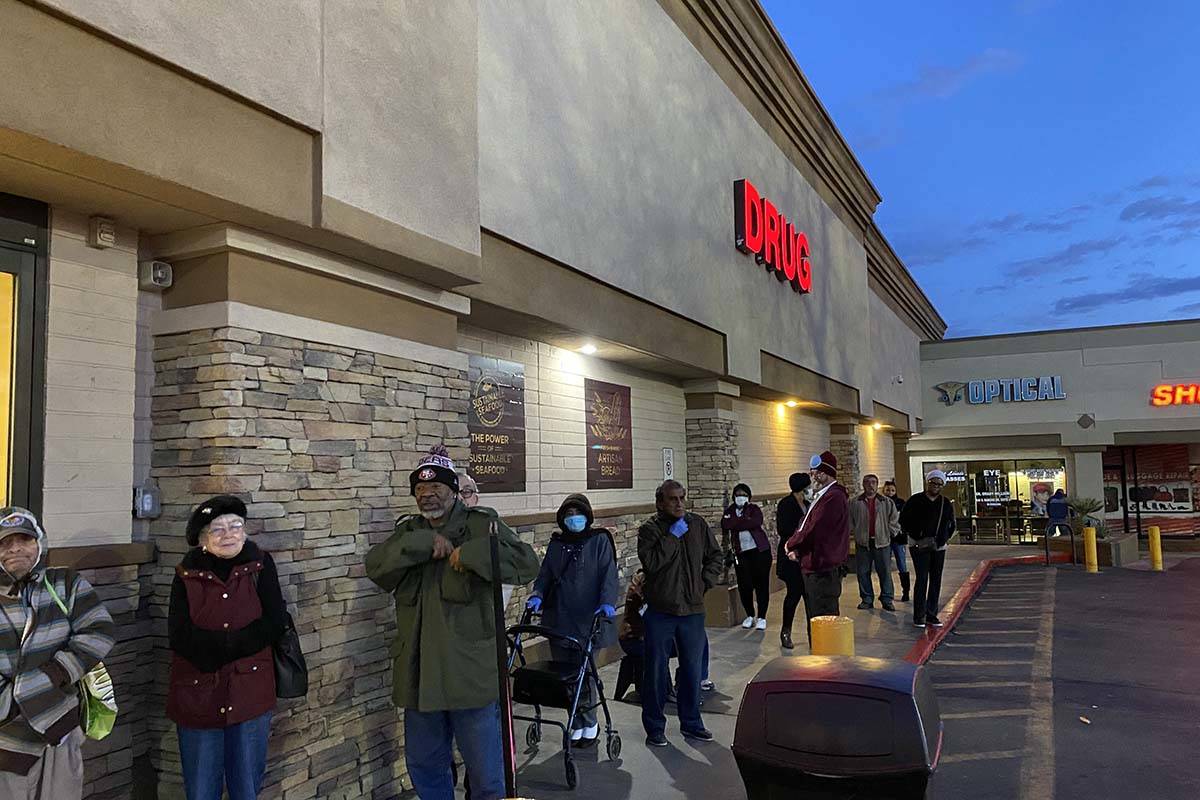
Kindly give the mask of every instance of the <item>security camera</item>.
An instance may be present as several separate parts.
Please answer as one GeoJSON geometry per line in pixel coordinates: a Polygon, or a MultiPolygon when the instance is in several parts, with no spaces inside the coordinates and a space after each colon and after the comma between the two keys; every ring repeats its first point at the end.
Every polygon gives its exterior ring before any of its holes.
{"type": "Polygon", "coordinates": [[[898,384],[902,384],[904,383],[904,379],[903,375],[897,375],[895,378],[895,382],[898,384]]]}

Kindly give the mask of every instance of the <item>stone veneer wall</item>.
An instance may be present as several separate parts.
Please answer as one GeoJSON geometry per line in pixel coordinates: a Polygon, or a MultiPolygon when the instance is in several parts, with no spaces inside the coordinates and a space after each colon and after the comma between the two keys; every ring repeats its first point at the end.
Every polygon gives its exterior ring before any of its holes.
{"type": "MultiPolygon", "coordinates": [[[[274,718],[264,798],[391,798],[406,788],[401,715],[391,706],[391,666],[387,651],[394,623],[392,601],[364,576],[364,557],[370,546],[388,537],[398,516],[415,510],[408,491],[408,474],[429,446],[444,442],[457,462],[466,462],[468,386],[465,370],[236,328],[222,328],[156,337],[152,472],[163,491],[163,516],[150,528],[161,554],[153,577],[150,610],[154,618],[154,685],[146,701],[159,712],[164,707],[169,657],[164,624],[174,567],[185,551],[184,524],[194,504],[216,493],[234,493],[249,502],[249,526],[257,542],[273,553],[310,669],[308,699],[280,702],[274,718]]],[[[160,797],[180,797],[177,739],[171,723],[159,713],[149,716],[149,759],[157,770],[160,797]]]]}
{"type": "Polygon", "coordinates": [[[159,713],[149,696],[154,677],[152,671],[145,668],[151,653],[151,625],[148,609],[153,564],[81,569],[79,573],[93,585],[114,619],[116,644],[104,662],[114,680],[119,709],[116,725],[110,735],[101,741],[86,740],[84,747],[84,796],[94,800],[131,797],[134,780],[134,759],[146,753],[148,745],[147,719],[159,713]]]}
{"type": "Polygon", "coordinates": [[[849,433],[837,433],[836,428],[845,426],[834,426],[834,432],[831,432],[829,450],[838,459],[838,481],[845,487],[852,497],[861,492],[861,475],[860,442],[855,425],[848,425],[849,433]]]}

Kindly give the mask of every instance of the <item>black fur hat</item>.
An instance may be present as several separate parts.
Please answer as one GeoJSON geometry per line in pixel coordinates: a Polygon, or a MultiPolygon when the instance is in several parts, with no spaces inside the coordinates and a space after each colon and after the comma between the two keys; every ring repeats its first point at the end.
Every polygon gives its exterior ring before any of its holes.
{"type": "Polygon", "coordinates": [[[245,503],[237,497],[229,495],[220,495],[213,497],[196,507],[189,520],[186,531],[186,540],[189,546],[198,546],[200,532],[213,520],[221,516],[229,514],[235,514],[244,520],[248,512],[245,503]]]}

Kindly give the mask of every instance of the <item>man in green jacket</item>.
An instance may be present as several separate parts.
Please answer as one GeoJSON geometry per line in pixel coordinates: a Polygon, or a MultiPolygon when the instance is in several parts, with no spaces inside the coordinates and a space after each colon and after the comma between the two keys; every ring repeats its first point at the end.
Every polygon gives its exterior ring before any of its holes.
{"type": "Polygon", "coordinates": [[[489,535],[495,525],[500,551],[500,579],[505,583],[522,585],[535,579],[539,566],[535,553],[487,507],[468,508],[457,499],[458,477],[448,453],[440,446],[433,449],[410,475],[410,487],[420,513],[398,520],[393,536],[370,550],[366,559],[367,577],[396,598],[397,635],[390,648],[393,664],[393,703],[404,710],[406,764],[419,798],[453,797],[452,743],[456,741],[465,761],[474,797],[487,800],[504,797],[505,791],[496,663],[496,640],[489,535]]]}
{"type": "Polygon", "coordinates": [[[679,483],[668,479],[656,491],[657,514],[640,525],[638,537],[638,555],[645,573],[644,595],[648,608],[643,617],[645,629],[644,685],[642,718],[648,746],[667,747],[664,710],[668,688],[664,681],[672,642],[679,659],[677,697],[677,709],[684,737],[703,742],[712,741],[713,735],[704,727],[700,713],[700,696],[706,638],[704,596],[719,580],[723,554],[706,520],[685,510],[686,489],[679,483]]]}

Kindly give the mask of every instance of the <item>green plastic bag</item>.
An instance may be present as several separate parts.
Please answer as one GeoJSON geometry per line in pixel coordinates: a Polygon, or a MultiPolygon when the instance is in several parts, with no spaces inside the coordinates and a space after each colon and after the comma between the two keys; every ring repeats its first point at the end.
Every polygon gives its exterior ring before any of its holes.
{"type": "MultiPolygon", "coordinates": [[[[108,736],[113,729],[118,711],[112,679],[101,661],[87,672],[76,685],[79,696],[81,726],[88,739],[101,740],[108,736]]],[[[57,594],[48,579],[44,575],[43,582],[45,587],[66,617],[70,619],[69,611],[57,594]]]]}

